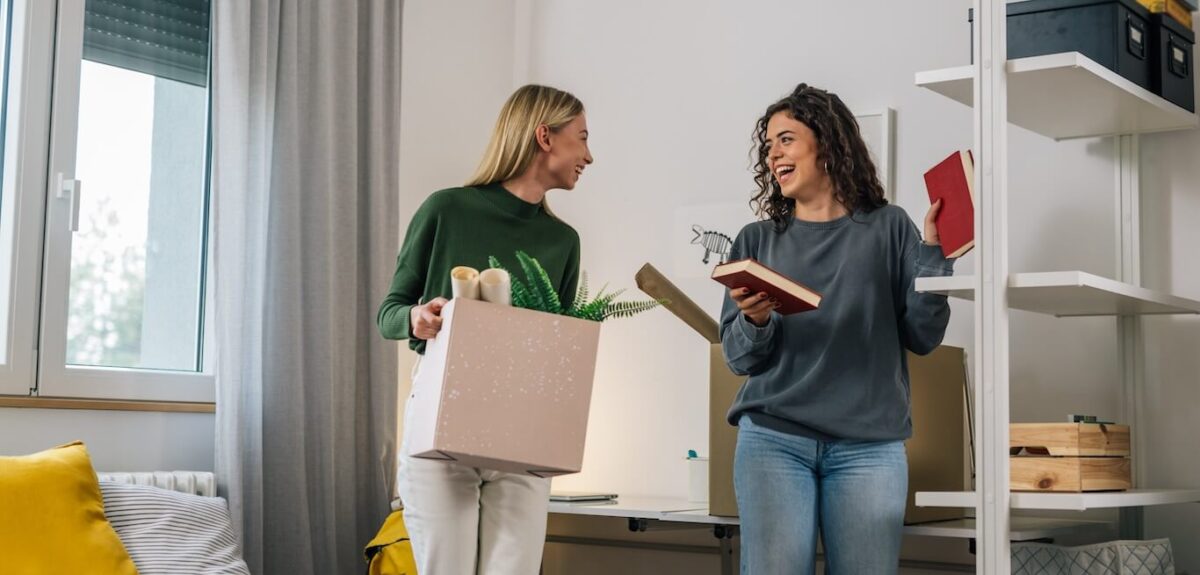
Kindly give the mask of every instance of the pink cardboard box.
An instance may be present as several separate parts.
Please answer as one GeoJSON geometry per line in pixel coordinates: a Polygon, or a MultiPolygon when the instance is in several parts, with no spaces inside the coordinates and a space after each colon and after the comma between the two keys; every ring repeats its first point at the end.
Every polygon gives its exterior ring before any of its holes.
{"type": "Polygon", "coordinates": [[[457,462],[468,466],[545,477],[578,472],[581,468],[601,323],[484,302],[458,298],[447,304],[442,310],[443,324],[439,335],[428,343],[413,388],[407,424],[409,452],[416,457],[457,462]]]}

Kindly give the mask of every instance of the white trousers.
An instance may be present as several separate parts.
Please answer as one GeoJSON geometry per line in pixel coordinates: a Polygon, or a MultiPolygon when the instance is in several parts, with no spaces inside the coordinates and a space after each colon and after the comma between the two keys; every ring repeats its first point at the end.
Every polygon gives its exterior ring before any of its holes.
{"type": "MultiPolygon", "coordinates": [[[[546,531],[550,486],[550,479],[480,469],[449,462],[416,458],[409,456],[407,428],[400,449],[397,490],[404,507],[404,521],[410,537],[418,574],[424,575],[535,575],[539,574],[546,531]]],[[[411,420],[408,416],[412,399],[421,390],[415,389],[406,406],[405,428],[411,420]]]]}

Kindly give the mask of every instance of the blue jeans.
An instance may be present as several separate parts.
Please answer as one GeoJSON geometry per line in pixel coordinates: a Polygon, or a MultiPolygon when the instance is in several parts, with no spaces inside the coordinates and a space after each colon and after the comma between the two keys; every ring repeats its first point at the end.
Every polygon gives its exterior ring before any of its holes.
{"type": "Polygon", "coordinates": [[[866,442],[862,441],[822,442],[757,426],[746,415],[740,418],[734,466],[734,478],[742,532],[741,575],[814,574],[817,537],[820,533],[825,552],[826,572],[835,575],[880,575],[897,573],[907,495],[907,459],[903,441],[866,442]]]}

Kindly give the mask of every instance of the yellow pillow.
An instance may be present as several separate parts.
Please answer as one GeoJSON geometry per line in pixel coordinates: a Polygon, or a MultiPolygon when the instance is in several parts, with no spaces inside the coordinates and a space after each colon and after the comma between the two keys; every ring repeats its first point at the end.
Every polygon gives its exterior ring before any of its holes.
{"type": "Polygon", "coordinates": [[[0,457],[0,535],[0,555],[5,575],[38,575],[60,573],[136,575],[136,569],[118,536],[104,515],[103,502],[97,479],[85,447],[80,441],[26,456],[0,457]]]}

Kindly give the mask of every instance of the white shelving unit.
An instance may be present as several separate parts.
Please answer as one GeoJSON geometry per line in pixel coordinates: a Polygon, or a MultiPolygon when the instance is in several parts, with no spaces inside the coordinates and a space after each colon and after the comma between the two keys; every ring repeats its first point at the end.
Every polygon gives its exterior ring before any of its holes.
{"type": "MultiPolygon", "coordinates": [[[[1200,501],[1200,489],[1134,489],[1120,492],[1064,493],[1049,493],[1015,492],[1011,493],[1011,508],[1026,510],[1064,510],[1083,511],[1091,509],[1135,507],[1188,503],[1200,501]]],[[[975,492],[965,491],[961,492],[919,492],[916,496],[916,504],[920,506],[974,508],[977,496],[975,492]]]]}
{"type": "MultiPolygon", "coordinates": [[[[1200,125],[1197,116],[1163,99],[1077,52],[1070,52],[1010,60],[1007,64],[1008,82],[1009,120],[1016,125],[1057,140],[1087,137],[1146,133],[1193,128],[1200,125]]],[[[973,65],[917,73],[915,79],[918,86],[932,90],[969,106],[973,105],[973,65]]]]}
{"type": "MultiPolygon", "coordinates": [[[[1103,521],[1074,520],[1034,517],[1011,517],[1009,536],[1010,541],[1029,541],[1041,539],[1052,539],[1068,535],[1076,535],[1083,531],[1094,532],[1106,532],[1111,526],[1110,522],[1103,521]]],[[[904,530],[905,535],[969,539],[976,537],[976,519],[964,518],[913,525],[905,525],[904,530]]]]}
{"type": "MultiPolygon", "coordinates": [[[[1200,301],[1181,298],[1080,271],[1017,273],[1009,276],[1008,304],[1011,308],[1063,317],[1078,316],[1112,316],[1174,314],[1200,314],[1200,301]]],[[[916,291],[937,293],[967,300],[974,300],[974,276],[951,276],[941,277],[917,278],[916,291]]]]}
{"type": "MultiPolygon", "coordinates": [[[[972,107],[976,161],[976,255],[973,275],[919,279],[915,289],[973,301],[976,468],[975,492],[917,492],[916,505],[973,509],[975,518],[970,524],[926,526],[929,535],[950,536],[968,531],[977,541],[977,573],[995,575],[1010,573],[1010,536],[1029,527],[1025,518],[1011,516],[1011,510],[1055,510],[1120,509],[1119,535],[1125,539],[1142,536],[1142,506],[1200,502],[1200,489],[1148,489],[1144,484],[1144,459],[1138,456],[1147,447],[1137,432],[1140,412],[1141,315],[1200,313],[1200,302],[1140,287],[1138,134],[1198,128],[1197,116],[1159,97],[1076,52],[1007,60],[1005,0],[975,0],[974,65],[916,73],[915,84],[972,107]],[[1009,315],[1013,308],[1058,316],[1115,316],[1123,397],[1121,419],[1134,429],[1134,491],[1095,493],[1030,493],[1009,491],[1010,354],[1009,315]],[[1117,137],[1115,168],[1118,248],[1116,280],[1078,271],[1010,273],[1008,257],[1008,128],[1009,122],[1055,140],[1103,136],[1117,137]]],[[[1079,529],[1079,523],[1064,519],[1055,529],[1079,529]]]]}

